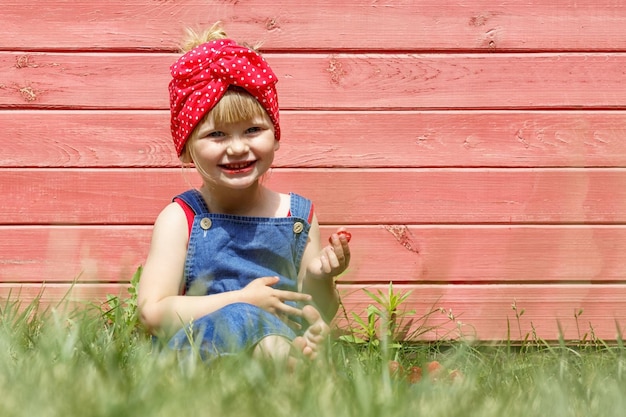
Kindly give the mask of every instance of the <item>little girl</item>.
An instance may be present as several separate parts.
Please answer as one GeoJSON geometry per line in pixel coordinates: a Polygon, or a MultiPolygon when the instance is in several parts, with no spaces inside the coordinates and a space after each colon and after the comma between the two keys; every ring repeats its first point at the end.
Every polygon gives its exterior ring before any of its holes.
{"type": "Polygon", "coordinates": [[[278,79],[266,62],[257,52],[234,42],[216,24],[200,37],[191,31],[186,54],[172,64],[170,85],[171,131],[176,150],[183,163],[193,163],[202,178],[202,187],[181,193],[160,213],[155,223],[150,249],[139,285],[138,303],[142,322],[155,336],[168,338],[170,348],[184,350],[196,343],[204,359],[247,351],[254,354],[289,361],[294,351],[314,359],[329,330],[328,323],[339,306],[333,278],[348,268],[350,252],[345,232],[341,229],[331,236],[329,245],[321,247],[319,226],[310,201],[294,193],[284,194],[273,191],[262,184],[261,178],[270,168],[280,144],[279,110],[275,86],[278,79]]]}

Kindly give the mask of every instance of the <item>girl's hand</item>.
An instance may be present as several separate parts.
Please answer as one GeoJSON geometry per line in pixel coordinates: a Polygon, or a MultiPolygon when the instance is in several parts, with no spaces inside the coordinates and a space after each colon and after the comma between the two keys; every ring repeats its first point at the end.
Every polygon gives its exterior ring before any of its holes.
{"type": "Polygon", "coordinates": [[[343,229],[339,229],[336,234],[331,235],[328,240],[331,245],[333,244],[333,238],[337,235],[340,239],[342,236],[346,238],[347,242],[349,243],[351,239],[351,233],[342,228],[343,229]]]}
{"type": "Polygon", "coordinates": [[[329,245],[323,248],[318,257],[313,259],[309,264],[307,268],[308,276],[319,279],[330,278],[337,276],[346,270],[349,265],[350,259],[350,253],[349,242],[351,238],[351,234],[342,227],[335,233],[329,237],[329,245]]]}
{"type": "Polygon", "coordinates": [[[309,302],[313,298],[308,294],[283,290],[279,290],[271,287],[279,282],[279,277],[274,276],[272,277],[263,277],[255,279],[241,290],[242,297],[244,302],[254,305],[279,317],[289,315],[302,316],[302,310],[284,303],[287,301],[298,302],[309,302]]]}

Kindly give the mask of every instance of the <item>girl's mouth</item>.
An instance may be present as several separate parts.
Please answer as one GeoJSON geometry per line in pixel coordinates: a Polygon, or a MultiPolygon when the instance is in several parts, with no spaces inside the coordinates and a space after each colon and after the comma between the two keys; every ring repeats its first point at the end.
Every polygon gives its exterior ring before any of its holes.
{"type": "Polygon", "coordinates": [[[241,173],[250,171],[256,162],[257,161],[246,161],[244,162],[224,164],[219,165],[220,168],[228,173],[234,174],[237,173],[241,173]]]}

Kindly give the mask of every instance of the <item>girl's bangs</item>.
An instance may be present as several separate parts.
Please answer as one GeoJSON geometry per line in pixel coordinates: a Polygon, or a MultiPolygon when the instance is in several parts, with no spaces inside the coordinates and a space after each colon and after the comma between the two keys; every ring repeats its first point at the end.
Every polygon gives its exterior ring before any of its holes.
{"type": "Polygon", "coordinates": [[[229,124],[254,119],[258,117],[263,117],[267,114],[265,110],[255,98],[244,90],[231,88],[225,94],[215,107],[210,111],[208,115],[215,124],[229,124]]]}

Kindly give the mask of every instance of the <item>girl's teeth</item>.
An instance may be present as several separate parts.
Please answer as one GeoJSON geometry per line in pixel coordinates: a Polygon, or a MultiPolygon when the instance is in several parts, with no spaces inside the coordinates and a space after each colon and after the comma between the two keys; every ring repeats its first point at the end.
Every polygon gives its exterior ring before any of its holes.
{"type": "Polygon", "coordinates": [[[226,164],[225,167],[229,169],[237,170],[238,169],[242,169],[247,167],[251,165],[251,163],[243,163],[239,164],[226,164]]]}

